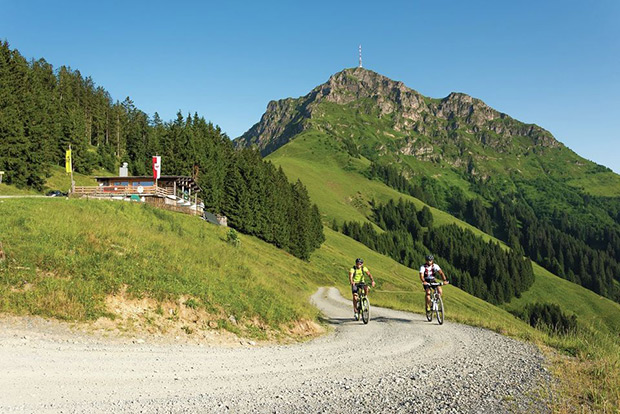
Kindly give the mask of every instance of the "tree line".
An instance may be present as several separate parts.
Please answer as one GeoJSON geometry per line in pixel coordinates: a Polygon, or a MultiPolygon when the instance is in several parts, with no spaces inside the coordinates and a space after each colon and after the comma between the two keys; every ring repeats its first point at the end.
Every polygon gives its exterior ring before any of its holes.
{"type": "Polygon", "coordinates": [[[557,304],[537,303],[531,303],[526,305],[524,309],[519,312],[514,312],[516,316],[525,321],[535,328],[550,331],[551,333],[564,335],[574,333],[577,328],[577,318],[574,314],[570,315],[565,314],[557,304]]]}
{"type": "Polygon", "coordinates": [[[520,297],[521,293],[530,288],[534,281],[534,276],[531,261],[524,257],[518,252],[514,250],[505,250],[496,242],[486,242],[472,232],[461,228],[455,224],[451,224],[431,229],[424,237],[424,244],[429,247],[430,251],[436,252],[444,258],[453,266],[461,270],[462,274],[459,284],[465,291],[492,303],[497,304],[509,301],[514,297],[520,297]],[[480,291],[481,285],[480,280],[484,289],[480,291]]]}
{"type": "Polygon", "coordinates": [[[218,127],[197,114],[184,116],[179,112],[174,120],[164,123],[156,112],[152,119],[134,105],[129,96],[122,102],[114,101],[106,90],[78,72],[62,65],[57,71],[43,59],[28,61],[5,41],[0,44],[0,169],[6,172],[4,182],[18,186],[42,190],[53,165],[64,165],[65,151],[72,145],[74,171],[88,175],[95,169],[116,170],[121,162],[127,162],[132,175],[151,175],[151,155],[162,155],[162,175],[192,175],[203,190],[201,195],[208,211],[226,215],[231,226],[244,233],[256,236],[305,260],[325,240],[319,209],[311,201],[304,185],[300,181],[289,183],[283,171],[264,161],[256,151],[249,149],[236,151],[227,135],[218,127]]]}
{"type": "Polygon", "coordinates": [[[531,262],[517,252],[502,249],[498,243],[486,242],[472,232],[453,225],[433,226],[432,214],[427,206],[418,211],[413,203],[401,199],[397,202],[391,200],[384,204],[373,203],[373,220],[384,232],[378,231],[371,223],[345,222],[336,229],[378,252],[386,255],[415,270],[414,281],[417,281],[417,271],[424,262],[425,255],[431,252],[436,255],[452,283],[467,292],[494,304],[500,304],[518,296],[533,284],[534,278],[531,262]]]}
{"type": "Polygon", "coordinates": [[[484,181],[471,178],[471,188],[479,197],[468,198],[460,188],[453,186],[443,188],[432,178],[421,178],[407,179],[398,168],[371,163],[367,175],[371,178],[376,178],[401,192],[411,195],[448,212],[454,216],[505,242],[517,252],[523,254],[555,274],[620,303],[620,198],[592,196],[558,182],[552,182],[550,178],[541,178],[525,182],[517,177],[512,177],[516,190],[507,192],[491,180],[484,181]],[[567,208],[573,209],[569,214],[567,208]]]}
{"type": "Polygon", "coordinates": [[[571,215],[564,210],[554,209],[550,214],[529,204],[521,197],[498,196],[489,206],[485,206],[481,200],[476,198],[460,203],[454,202],[449,211],[489,234],[503,240],[516,251],[520,252],[558,276],[576,283],[610,299],[620,302],[620,260],[620,231],[613,225],[601,225],[595,218],[591,223],[577,215],[571,215]]]}
{"type": "Polygon", "coordinates": [[[393,188],[404,194],[410,195],[423,201],[430,206],[442,209],[445,209],[446,204],[445,199],[445,191],[438,183],[435,179],[424,176],[412,176],[408,178],[403,175],[396,167],[389,165],[384,165],[372,162],[366,172],[366,176],[371,179],[378,179],[393,188]]]}

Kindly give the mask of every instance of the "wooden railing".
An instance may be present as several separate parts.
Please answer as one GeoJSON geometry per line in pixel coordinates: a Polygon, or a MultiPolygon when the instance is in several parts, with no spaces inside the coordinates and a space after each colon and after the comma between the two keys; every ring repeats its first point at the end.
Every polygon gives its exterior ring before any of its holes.
{"type": "Polygon", "coordinates": [[[168,199],[156,197],[150,197],[145,201],[149,204],[155,206],[159,208],[183,213],[193,215],[198,215],[202,216],[203,212],[203,208],[199,205],[193,204],[188,205],[180,204],[175,201],[171,203],[168,199]]]}
{"type": "Polygon", "coordinates": [[[103,197],[139,195],[142,196],[155,196],[164,197],[170,194],[166,188],[157,186],[142,186],[142,192],[138,191],[139,186],[76,186],[72,194],[76,196],[86,196],[103,197]]]}
{"type": "Polygon", "coordinates": [[[146,196],[144,201],[159,208],[180,212],[193,215],[203,215],[203,209],[201,206],[191,202],[189,206],[178,204],[178,198],[166,197],[172,195],[173,191],[163,187],[157,186],[143,186],[140,193],[137,186],[76,186],[73,191],[72,195],[78,197],[110,198],[115,197],[128,197],[133,195],[146,196]]]}

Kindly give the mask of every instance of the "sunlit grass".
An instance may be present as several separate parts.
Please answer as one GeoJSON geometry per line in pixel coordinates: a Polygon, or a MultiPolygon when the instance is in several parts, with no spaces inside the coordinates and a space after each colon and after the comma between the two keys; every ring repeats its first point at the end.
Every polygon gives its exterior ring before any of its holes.
{"type": "Polygon", "coordinates": [[[11,185],[7,185],[7,184],[3,182],[4,183],[0,183],[0,195],[31,195],[38,194],[36,191],[28,189],[20,189],[16,187],[11,185]]]}
{"type": "MultiPolygon", "coordinates": [[[[520,297],[500,307],[496,307],[452,287],[445,288],[446,316],[448,320],[487,328],[503,334],[534,342],[554,350],[553,359],[554,372],[560,379],[560,397],[556,401],[556,411],[572,405],[583,408],[583,412],[617,412],[620,406],[618,395],[620,388],[618,357],[620,353],[620,305],[575,284],[559,278],[534,263],[535,284],[520,297]],[[521,311],[527,304],[536,302],[558,304],[564,313],[577,315],[579,330],[567,336],[558,336],[536,330],[509,313],[521,311]],[[585,375],[584,381],[576,380],[585,375]]],[[[268,157],[277,165],[281,166],[290,177],[301,179],[307,186],[312,199],[321,207],[326,223],[356,220],[361,222],[368,221],[371,200],[382,202],[392,199],[403,198],[413,202],[420,208],[424,205],[421,201],[399,193],[378,181],[369,180],[361,174],[365,166],[363,158],[351,164],[346,161],[347,155],[330,148],[327,135],[311,131],[301,135],[268,157]]],[[[377,305],[417,312],[422,310],[423,297],[415,270],[406,268],[335,232],[327,231],[327,242],[312,258],[313,263],[324,273],[338,276],[334,281],[345,298],[350,295],[346,279],[346,265],[355,257],[362,256],[379,281],[379,286],[371,295],[371,302],[377,305]]],[[[446,213],[431,208],[436,225],[453,223],[470,230],[486,240],[497,240],[446,213]]]]}
{"type": "Polygon", "coordinates": [[[571,179],[567,183],[572,186],[580,189],[587,193],[598,196],[609,197],[620,197],[620,175],[610,172],[601,172],[601,173],[589,175],[579,175],[575,178],[571,179]]]}
{"type": "MultiPolygon", "coordinates": [[[[419,210],[426,204],[416,198],[400,193],[377,180],[370,180],[361,174],[369,165],[369,161],[363,158],[351,161],[352,165],[348,164],[346,154],[334,153],[326,142],[330,138],[315,132],[307,135],[303,134],[275,152],[267,158],[276,165],[282,167],[290,180],[300,179],[306,186],[313,202],[317,203],[324,215],[326,224],[334,219],[339,223],[346,221],[355,221],[364,222],[371,213],[370,204],[373,200],[384,203],[391,199],[402,198],[415,204],[419,210]]],[[[447,213],[429,206],[432,212],[435,224],[439,225],[455,223],[464,228],[470,229],[487,240],[492,238],[471,225],[455,218],[447,213]]]]}
{"type": "Polygon", "coordinates": [[[309,296],[315,287],[307,281],[322,279],[305,263],[257,239],[241,236],[241,244],[237,249],[225,242],[227,232],[195,217],[157,210],[144,205],[105,201],[8,199],[0,205],[0,233],[7,259],[0,266],[0,311],[47,316],[70,320],[95,319],[107,313],[103,305],[105,296],[118,293],[124,285],[131,295],[147,295],[158,300],[166,300],[186,293],[197,298],[211,310],[221,310],[240,319],[258,316],[267,324],[274,327],[303,318],[314,319],[317,311],[301,298],[309,296]]]}
{"type": "MultiPolygon", "coordinates": [[[[8,185],[4,182],[0,184],[0,195],[30,195],[43,194],[51,190],[58,190],[64,192],[69,192],[71,188],[71,175],[67,173],[63,167],[57,166],[52,166],[49,168],[50,176],[45,178],[45,183],[41,192],[29,188],[20,189],[13,185],[8,185]]],[[[98,184],[92,176],[75,173],[73,176],[76,186],[94,186],[98,184]]],[[[93,172],[94,175],[110,175],[110,173],[104,170],[98,170],[93,172]]]]}
{"type": "MultiPolygon", "coordinates": [[[[228,229],[211,225],[195,217],[155,209],[136,203],[69,199],[8,199],[0,203],[0,237],[7,259],[0,263],[0,312],[38,315],[66,320],[87,321],[114,314],[105,305],[105,298],[123,291],[134,297],[148,297],[161,302],[186,297],[185,306],[194,309],[198,307],[221,317],[216,320],[219,327],[241,335],[265,340],[264,324],[276,332],[301,320],[317,320],[318,312],[307,300],[319,286],[337,286],[346,299],[350,296],[347,272],[355,257],[363,257],[378,282],[370,297],[373,305],[422,313],[423,295],[417,273],[341,234],[325,228],[327,241],[305,262],[253,237],[241,235],[239,248],[226,242],[228,229]],[[227,317],[232,315],[240,324],[231,323],[227,317]]],[[[445,287],[446,321],[466,323],[551,347],[554,371],[560,379],[561,397],[557,400],[558,410],[569,404],[578,404],[596,411],[618,406],[619,305],[535,267],[536,281],[533,288],[501,309],[451,286],[445,287]],[[568,336],[556,336],[534,329],[508,312],[520,309],[528,303],[542,300],[560,305],[565,312],[577,314],[580,330],[568,336]],[[586,377],[579,382],[574,379],[577,374],[586,377]]]]}
{"type": "MultiPolygon", "coordinates": [[[[50,170],[51,176],[46,179],[45,190],[59,190],[68,193],[71,188],[71,175],[67,173],[65,169],[59,166],[52,166],[50,170]]],[[[93,186],[97,185],[96,180],[89,175],[85,175],[74,172],[73,177],[76,186],[93,186]]],[[[104,171],[94,171],[93,175],[109,175],[109,173],[104,171]]]]}

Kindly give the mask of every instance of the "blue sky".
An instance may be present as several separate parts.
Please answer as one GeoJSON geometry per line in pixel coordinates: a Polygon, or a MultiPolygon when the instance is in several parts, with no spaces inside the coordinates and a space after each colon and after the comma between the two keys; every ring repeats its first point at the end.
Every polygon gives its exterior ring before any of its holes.
{"type": "Polygon", "coordinates": [[[189,1],[181,3],[150,1],[99,2],[0,0],[0,37],[27,58],[44,58],[56,67],[66,65],[79,70],[120,100],[130,95],[137,107],[151,115],[157,111],[165,121],[173,118],[177,111],[197,113],[217,124],[234,139],[259,120],[270,100],[302,96],[343,68],[357,66],[357,46],[362,43],[364,66],[409,86],[427,96],[441,98],[454,91],[467,93],[524,122],[535,123],[551,131],[556,138],[581,155],[620,172],[620,1],[419,1],[395,1],[231,2],[189,1]]]}

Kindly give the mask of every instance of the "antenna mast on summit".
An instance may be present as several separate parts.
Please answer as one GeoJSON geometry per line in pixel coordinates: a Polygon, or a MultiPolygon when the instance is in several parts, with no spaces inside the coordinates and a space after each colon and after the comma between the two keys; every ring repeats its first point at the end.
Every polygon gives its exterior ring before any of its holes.
{"type": "Polygon", "coordinates": [[[359,68],[362,68],[362,47],[360,43],[359,48],[359,68]]]}

